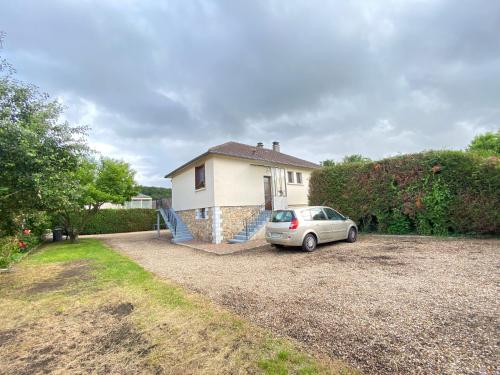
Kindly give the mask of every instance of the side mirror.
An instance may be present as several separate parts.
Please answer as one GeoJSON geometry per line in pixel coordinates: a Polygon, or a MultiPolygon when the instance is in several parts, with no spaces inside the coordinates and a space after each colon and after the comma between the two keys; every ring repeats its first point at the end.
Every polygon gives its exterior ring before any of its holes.
{"type": "Polygon", "coordinates": [[[350,217],[345,216],[344,219],[345,220],[350,220],[350,217]]]}

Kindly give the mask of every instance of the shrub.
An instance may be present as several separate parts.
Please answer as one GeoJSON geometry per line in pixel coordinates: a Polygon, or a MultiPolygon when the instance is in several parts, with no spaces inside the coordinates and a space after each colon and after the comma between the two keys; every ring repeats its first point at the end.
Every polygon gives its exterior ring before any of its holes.
{"type": "Polygon", "coordinates": [[[7,236],[9,237],[4,237],[0,238],[0,268],[7,268],[15,256],[20,253],[20,249],[16,238],[12,236],[7,236]]]}
{"type": "Polygon", "coordinates": [[[430,235],[440,235],[474,233],[500,234],[500,164],[497,159],[491,158],[487,159],[474,154],[458,151],[431,151],[422,153],[405,155],[369,163],[340,164],[321,168],[311,175],[309,196],[310,204],[318,205],[323,204],[329,205],[357,221],[361,230],[400,234],[411,233],[430,235]]]}
{"type": "Polygon", "coordinates": [[[154,209],[102,209],[95,214],[85,226],[81,234],[101,234],[140,231],[152,230],[154,225],[156,222],[156,213],[154,209]]]}
{"type": "Polygon", "coordinates": [[[0,268],[7,268],[10,263],[17,261],[21,258],[23,254],[27,252],[39,243],[39,239],[31,233],[31,230],[24,230],[16,236],[10,236],[0,237],[0,268]]]}
{"type": "Polygon", "coordinates": [[[40,211],[33,211],[28,214],[24,215],[23,220],[23,226],[26,228],[30,228],[30,233],[34,238],[38,239],[42,239],[47,232],[47,230],[51,228],[51,223],[50,216],[46,212],[40,211]]]}

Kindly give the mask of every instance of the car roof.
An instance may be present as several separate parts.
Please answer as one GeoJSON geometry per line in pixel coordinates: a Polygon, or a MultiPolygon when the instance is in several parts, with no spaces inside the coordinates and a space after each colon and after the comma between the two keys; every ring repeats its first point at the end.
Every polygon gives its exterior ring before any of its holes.
{"type": "Polygon", "coordinates": [[[299,210],[315,208],[331,208],[327,206],[302,206],[300,207],[293,207],[285,209],[281,209],[275,210],[273,211],[290,211],[299,210]]]}

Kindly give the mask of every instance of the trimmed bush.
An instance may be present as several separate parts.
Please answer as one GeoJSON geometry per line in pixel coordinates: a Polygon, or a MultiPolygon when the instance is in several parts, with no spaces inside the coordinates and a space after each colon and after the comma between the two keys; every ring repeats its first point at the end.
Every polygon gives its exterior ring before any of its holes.
{"type": "Polygon", "coordinates": [[[496,158],[483,158],[473,154],[460,151],[431,151],[422,153],[405,155],[382,160],[377,162],[340,164],[323,168],[313,173],[310,182],[309,200],[312,205],[329,205],[356,221],[361,230],[397,234],[417,233],[427,235],[472,234],[500,234],[500,164],[496,158]]]}
{"type": "Polygon", "coordinates": [[[87,224],[81,234],[97,234],[116,233],[152,230],[154,225],[156,222],[156,211],[153,209],[101,209],[87,224]]]}

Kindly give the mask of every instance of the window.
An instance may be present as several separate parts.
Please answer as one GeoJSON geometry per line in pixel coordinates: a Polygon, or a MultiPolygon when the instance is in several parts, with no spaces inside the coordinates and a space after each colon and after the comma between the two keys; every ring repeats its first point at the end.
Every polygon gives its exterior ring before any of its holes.
{"type": "Polygon", "coordinates": [[[291,222],[294,217],[295,217],[293,211],[285,210],[281,210],[277,211],[274,211],[270,221],[278,223],[283,222],[291,222]]]}
{"type": "Polygon", "coordinates": [[[288,176],[288,183],[294,183],[294,173],[291,171],[289,171],[287,172],[288,176]]]}
{"type": "Polygon", "coordinates": [[[196,219],[206,219],[207,217],[207,209],[205,208],[195,209],[195,215],[196,219]]]}
{"type": "Polygon", "coordinates": [[[203,165],[196,167],[195,168],[195,190],[205,188],[205,166],[203,163],[203,165]]]}
{"type": "Polygon", "coordinates": [[[329,220],[343,220],[344,218],[344,217],[334,210],[330,208],[324,208],[324,210],[329,220]]]}
{"type": "Polygon", "coordinates": [[[300,172],[296,172],[296,180],[297,184],[302,184],[302,173],[300,172]]]}
{"type": "Polygon", "coordinates": [[[309,221],[314,220],[312,221],[321,220],[327,220],[327,218],[325,214],[321,208],[313,208],[311,209],[305,210],[301,213],[304,219],[305,220],[309,221]]]}

